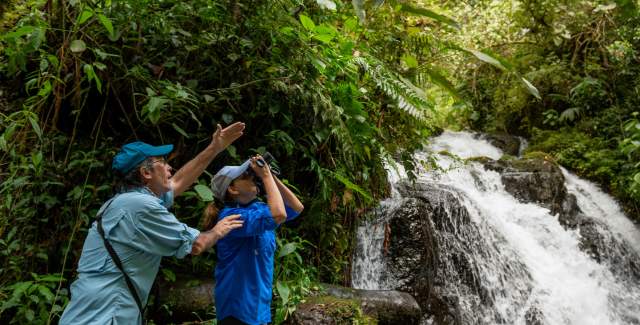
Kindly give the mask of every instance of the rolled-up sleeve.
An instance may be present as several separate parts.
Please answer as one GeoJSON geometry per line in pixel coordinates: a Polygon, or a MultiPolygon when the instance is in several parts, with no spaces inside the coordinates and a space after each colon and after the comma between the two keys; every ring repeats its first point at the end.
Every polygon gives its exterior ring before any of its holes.
{"type": "Polygon", "coordinates": [[[173,256],[182,258],[191,252],[193,243],[200,233],[197,229],[192,228],[183,223],[179,222],[175,216],[167,210],[167,208],[158,202],[153,202],[150,204],[146,204],[144,209],[140,209],[135,228],[135,237],[131,244],[137,248],[152,254],[166,256],[173,256]]]}

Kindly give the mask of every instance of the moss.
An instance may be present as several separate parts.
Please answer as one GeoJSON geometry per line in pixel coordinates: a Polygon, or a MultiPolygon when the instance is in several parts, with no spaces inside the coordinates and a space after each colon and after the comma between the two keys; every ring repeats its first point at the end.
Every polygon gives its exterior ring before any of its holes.
{"type": "Polygon", "coordinates": [[[465,159],[466,164],[467,163],[472,162],[477,162],[483,164],[493,160],[492,158],[481,156],[477,156],[479,157],[472,157],[465,159]]]}
{"type": "Polygon", "coordinates": [[[541,151],[532,151],[525,153],[522,158],[531,159],[541,159],[547,161],[554,162],[552,163],[557,163],[554,157],[548,153],[541,151]]]}
{"type": "Polygon", "coordinates": [[[0,3],[0,32],[6,31],[14,27],[17,21],[22,17],[30,12],[31,8],[38,6],[42,6],[45,1],[39,0],[9,0],[9,1],[0,3]]]}
{"type": "Polygon", "coordinates": [[[337,324],[362,324],[373,325],[377,324],[377,320],[370,316],[364,314],[360,306],[360,302],[356,299],[343,299],[330,296],[318,296],[320,297],[315,297],[309,300],[309,303],[313,304],[321,309],[323,313],[329,316],[336,321],[337,324]]]}

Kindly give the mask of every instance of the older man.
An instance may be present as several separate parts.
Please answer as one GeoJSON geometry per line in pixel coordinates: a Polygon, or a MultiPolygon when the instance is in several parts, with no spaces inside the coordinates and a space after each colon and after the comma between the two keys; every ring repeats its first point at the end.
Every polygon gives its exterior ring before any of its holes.
{"type": "Polygon", "coordinates": [[[120,193],[104,203],[98,213],[97,220],[90,229],[86,238],[78,267],[78,277],[71,286],[71,299],[60,320],[60,324],[142,324],[144,307],[163,256],[174,256],[181,258],[188,254],[198,255],[213,245],[231,230],[243,226],[237,214],[221,220],[212,230],[201,232],[180,222],[166,209],[172,205],[174,197],[179,195],[195,182],[217,154],[242,135],[245,124],[238,122],[223,129],[218,125],[209,146],[172,176],[172,169],[164,158],[173,150],[173,145],[154,146],[141,142],[125,144],[113,159],[112,168],[121,178],[120,193]]]}

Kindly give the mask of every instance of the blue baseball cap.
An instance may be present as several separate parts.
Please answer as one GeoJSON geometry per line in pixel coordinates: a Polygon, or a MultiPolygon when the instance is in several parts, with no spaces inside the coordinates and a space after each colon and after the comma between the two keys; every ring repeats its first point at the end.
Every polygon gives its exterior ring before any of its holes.
{"type": "Polygon", "coordinates": [[[211,184],[211,188],[213,192],[215,197],[221,201],[225,201],[224,200],[228,186],[230,185],[232,181],[240,176],[249,168],[250,164],[250,160],[248,160],[240,166],[226,166],[221,169],[212,179],[211,184]]]}
{"type": "Polygon", "coordinates": [[[137,141],[131,143],[125,144],[115,156],[112,162],[112,169],[120,172],[126,174],[146,159],[146,158],[156,156],[167,156],[173,149],[173,144],[158,146],[153,146],[143,142],[137,141]]]}

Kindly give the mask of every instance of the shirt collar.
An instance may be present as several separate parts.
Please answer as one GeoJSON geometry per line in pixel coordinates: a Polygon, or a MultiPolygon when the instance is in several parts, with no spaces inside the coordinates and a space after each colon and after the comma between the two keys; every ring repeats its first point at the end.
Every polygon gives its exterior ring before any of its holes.
{"type": "Polygon", "coordinates": [[[261,201],[257,198],[254,199],[246,204],[242,204],[238,202],[234,201],[228,201],[224,203],[224,206],[227,208],[245,208],[257,202],[259,202],[261,201]]]}

